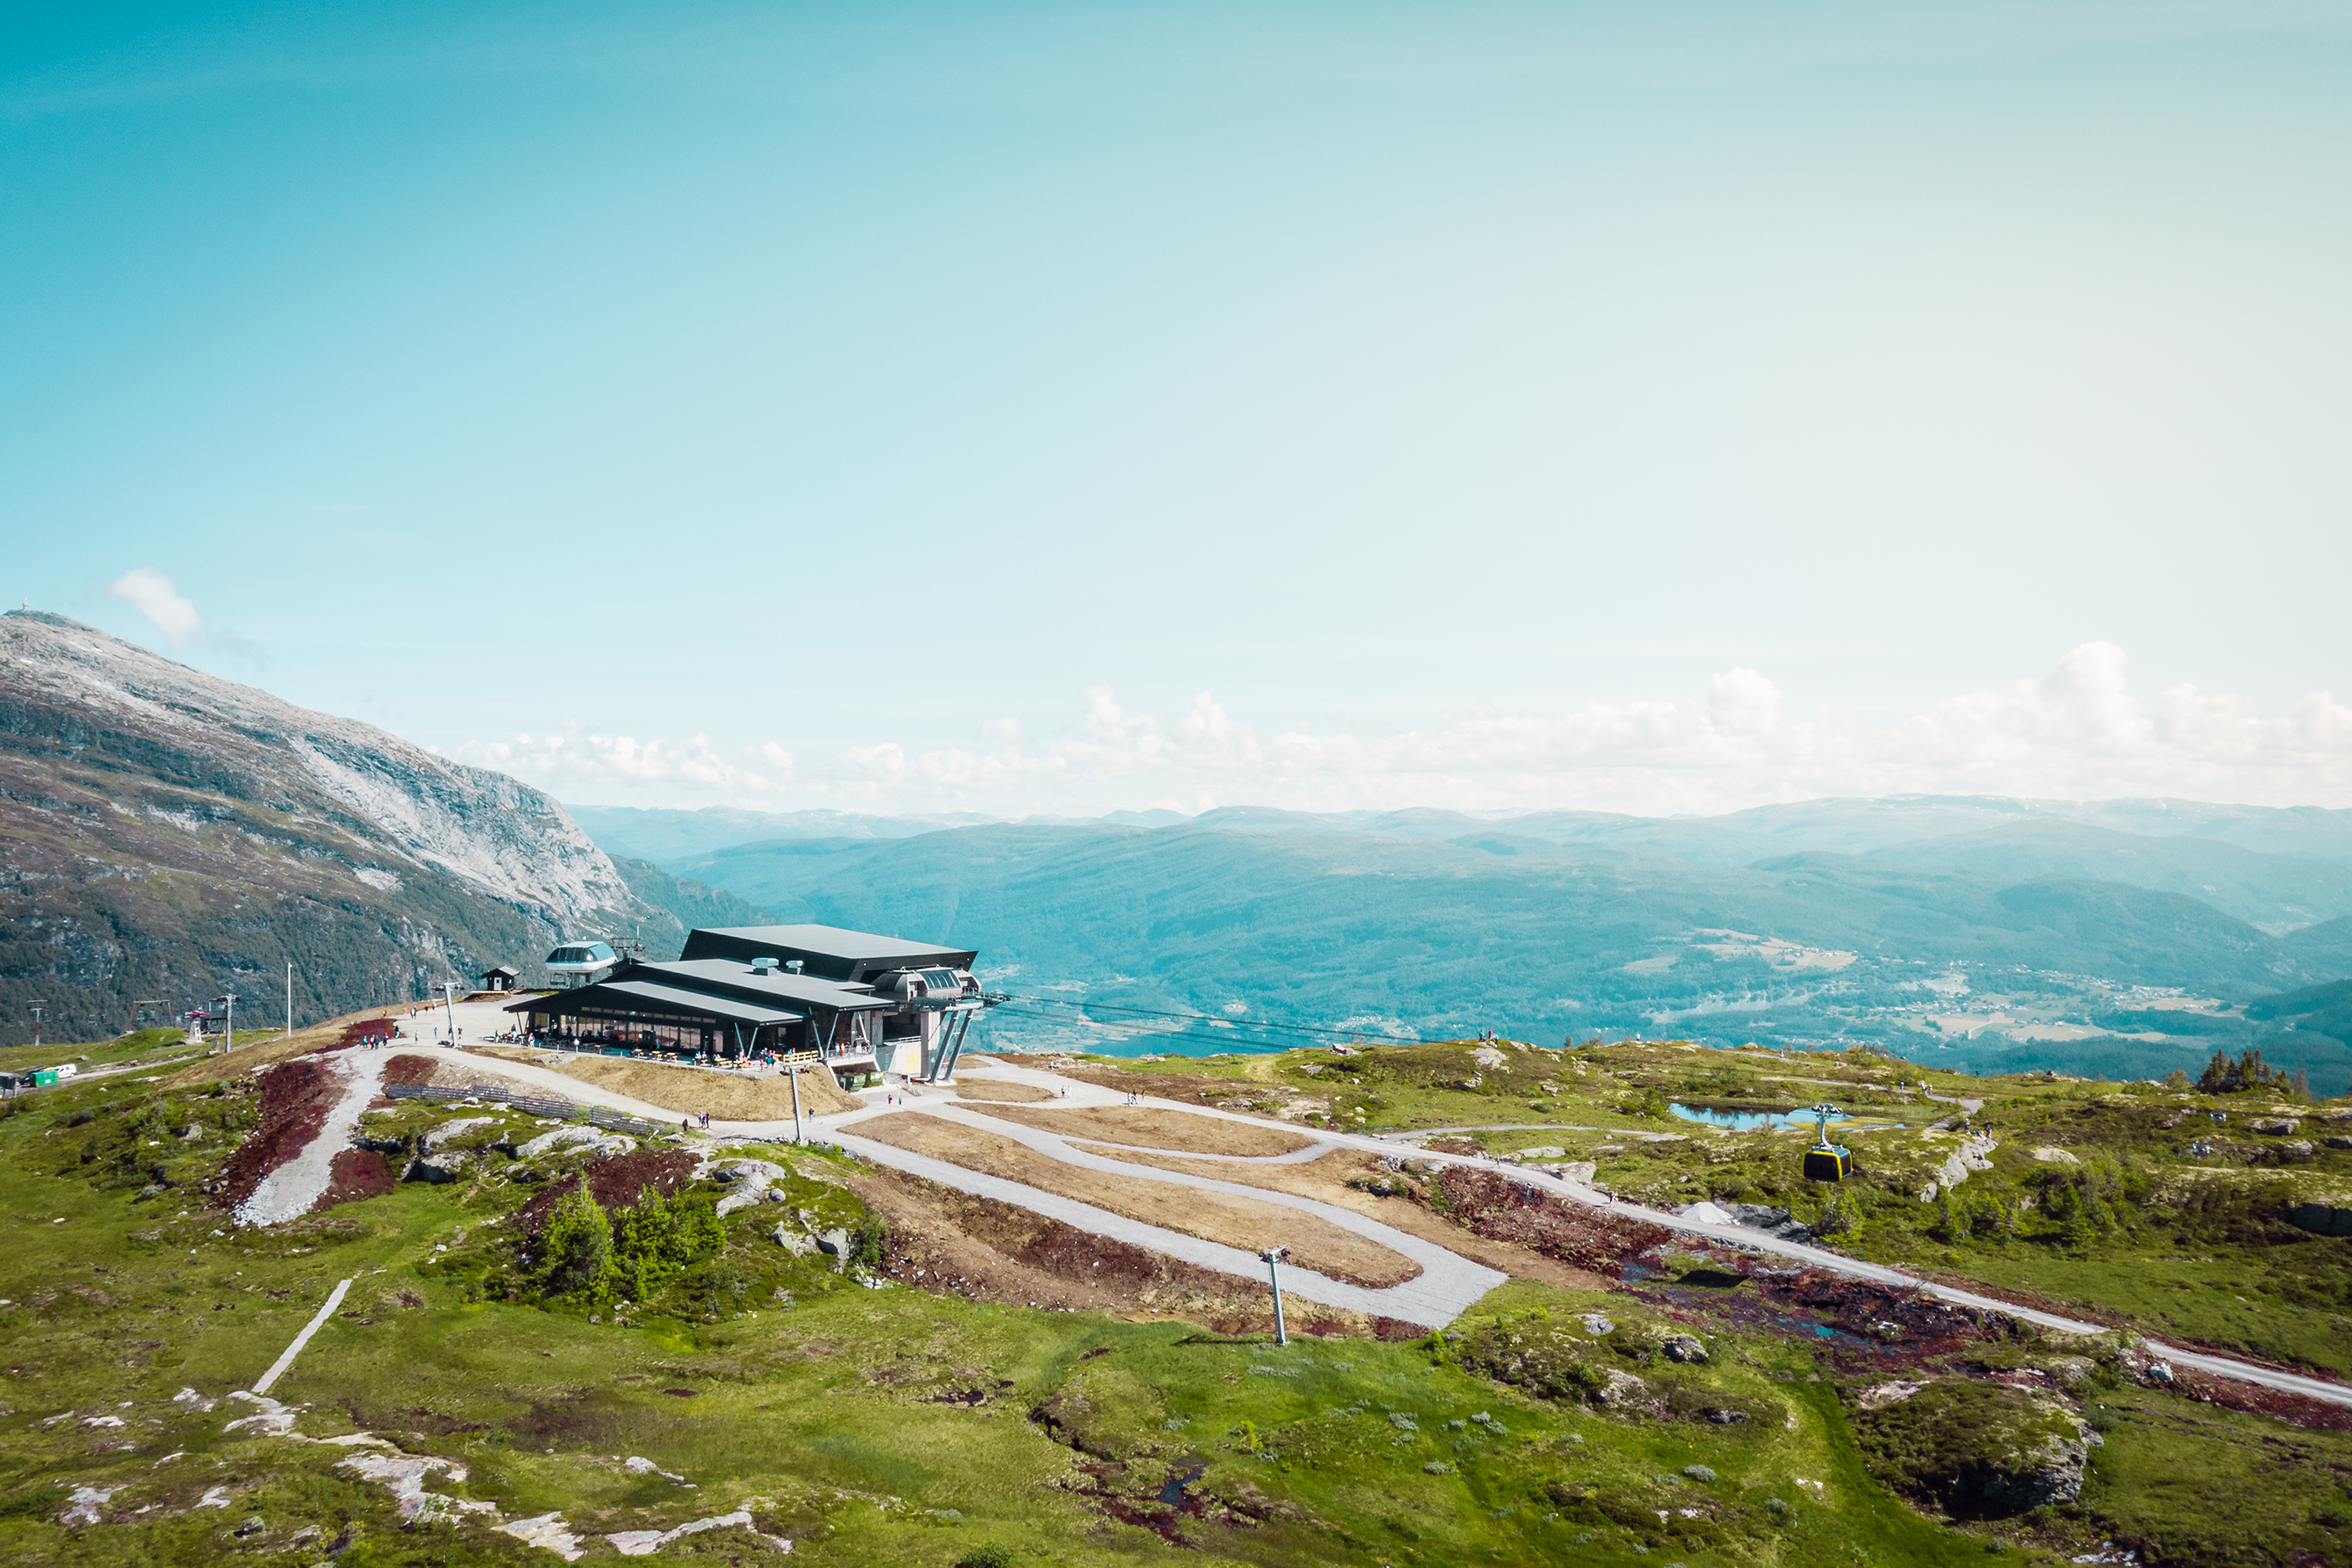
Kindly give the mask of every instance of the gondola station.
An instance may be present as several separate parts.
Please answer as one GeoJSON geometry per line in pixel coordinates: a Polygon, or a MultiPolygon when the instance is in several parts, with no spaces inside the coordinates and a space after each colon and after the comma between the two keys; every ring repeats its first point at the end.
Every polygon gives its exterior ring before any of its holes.
{"type": "Polygon", "coordinates": [[[660,963],[615,955],[608,971],[570,989],[537,995],[509,1005],[538,1043],[656,1053],[703,1060],[752,1059],[772,1054],[822,1062],[845,1083],[885,1073],[939,1083],[950,1080],[973,1016],[989,1004],[971,971],[978,953],[817,924],[693,930],[677,961],[660,963]]]}

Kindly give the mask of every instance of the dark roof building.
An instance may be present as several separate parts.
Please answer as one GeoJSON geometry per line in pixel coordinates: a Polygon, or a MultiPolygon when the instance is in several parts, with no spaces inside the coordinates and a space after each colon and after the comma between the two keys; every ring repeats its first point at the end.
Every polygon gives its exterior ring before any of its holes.
{"type": "Polygon", "coordinates": [[[784,963],[800,962],[808,974],[858,984],[893,971],[935,968],[969,971],[978,957],[977,952],[819,925],[804,924],[741,928],[697,929],[688,936],[681,960],[776,958],[784,963]]]}
{"type": "Polygon", "coordinates": [[[745,1058],[767,1052],[812,1058],[841,1072],[892,1072],[944,1082],[950,1077],[972,1014],[987,1004],[969,971],[978,953],[819,925],[695,930],[677,962],[654,963],[623,960],[610,974],[591,984],[509,1005],[540,1037],[706,1057],[745,1058]]]}
{"type": "Polygon", "coordinates": [[[520,976],[520,971],[510,965],[498,964],[481,973],[479,989],[487,991],[512,991],[520,976]]]}

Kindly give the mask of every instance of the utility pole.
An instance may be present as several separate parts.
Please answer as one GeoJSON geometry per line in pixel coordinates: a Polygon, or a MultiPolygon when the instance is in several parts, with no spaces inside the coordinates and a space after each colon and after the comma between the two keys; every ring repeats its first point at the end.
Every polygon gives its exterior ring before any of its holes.
{"type": "Polygon", "coordinates": [[[292,1030],[293,999],[293,967],[289,961],[286,966],[286,1009],[285,1036],[290,1037],[292,1030]]]}
{"type": "Polygon", "coordinates": [[[787,1075],[791,1082],[796,1145],[805,1142],[803,1133],[801,1098],[798,1087],[799,1065],[787,1060],[786,1065],[787,1075]]]}
{"type": "Polygon", "coordinates": [[[1280,1259],[1286,1255],[1287,1246],[1276,1246],[1262,1251],[1259,1255],[1269,1266],[1276,1322],[1277,1345],[1286,1345],[1287,1342],[1281,1299],[1278,1267],[1280,1259]]]}
{"type": "Polygon", "coordinates": [[[224,1053],[233,1053],[235,1048],[234,1031],[234,1005],[238,997],[235,993],[217,997],[215,1001],[226,1004],[226,1022],[224,1038],[224,1053]]]}
{"type": "Polygon", "coordinates": [[[446,981],[440,984],[445,998],[445,1010],[448,1024],[448,1043],[454,1047],[456,1030],[454,1019],[454,994],[458,986],[456,981],[446,981]]]}
{"type": "Polygon", "coordinates": [[[42,1045],[43,1019],[46,1002],[36,1002],[27,1005],[33,1015],[35,1032],[34,1047],[37,1048],[42,1045]]]}

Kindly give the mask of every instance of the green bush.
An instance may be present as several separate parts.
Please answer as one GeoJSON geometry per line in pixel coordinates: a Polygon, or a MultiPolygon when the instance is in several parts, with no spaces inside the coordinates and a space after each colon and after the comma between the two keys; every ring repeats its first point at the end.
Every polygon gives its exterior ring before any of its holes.
{"type": "Polygon", "coordinates": [[[543,1296],[592,1302],[603,1300],[615,1279],[613,1226],[583,1183],[557,1202],[543,1234],[537,1281],[543,1296]]]}

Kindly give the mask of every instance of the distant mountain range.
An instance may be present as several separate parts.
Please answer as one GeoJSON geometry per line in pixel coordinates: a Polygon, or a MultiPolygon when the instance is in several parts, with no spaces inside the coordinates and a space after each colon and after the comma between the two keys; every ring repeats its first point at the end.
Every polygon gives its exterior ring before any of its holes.
{"type": "Polygon", "coordinates": [[[644,931],[649,945],[675,945],[682,929],[669,906],[742,917],[749,907],[641,864],[615,863],[551,797],[503,775],[452,763],[368,725],[308,711],[252,689],[206,675],[61,616],[21,611],[0,616],[0,1042],[29,1041],[34,1005],[44,1006],[48,1039],[90,1039],[121,1031],[143,1001],[167,1015],[235,991],[242,1021],[280,1022],[290,962],[298,1024],[376,1002],[425,996],[445,978],[469,984],[489,963],[513,963],[530,981],[559,936],[644,931]]]}
{"type": "Polygon", "coordinates": [[[1948,1064],[2151,1075],[2249,1045],[2337,1089],[2352,1079],[2352,1012],[2335,985],[2352,975],[2352,813],[2154,801],[2072,803],[1961,796],[1811,801],[1699,819],[1559,812],[1486,818],[1440,811],[1318,815],[1246,807],[1071,820],[566,807],[509,777],[452,763],[367,725],[310,712],[50,615],[0,615],[0,1041],[24,1041],[37,1002],[55,1038],[116,1033],[143,1001],[172,1013],[234,989],[247,1018],[280,1016],[286,963],[294,964],[297,1020],[407,997],[502,961],[539,981],[538,961],[561,937],[639,935],[656,955],[676,951],[686,927],[813,920],[980,948],[985,978],[1013,999],[989,1016],[990,1037],[1134,1052],[1257,1047],[1298,1039],[1295,1027],[1430,1037],[1490,1027],[1528,1039],[1630,1034],[1806,1045],[1872,1042],[1948,1064]]]}
{"type": "Polygon", "coordinates": [[[782,918],[898,931],[980,948],[996,982],[1045,999],[1001,1009],[990,1025],[1002,1035],[1153,1049],[1273,1043],[1264,1019],[1428,1035],[1491,1027],[1547,1041],[1573,1033],[1671,1033],[1712,1041],[1874,1042],[1995,1069],[2043,1065],[2133,1077],[2198,1065],[2212,1047],[2256,1044],[2326,1082],[2352,1081],[2352,1044],[2304,1018],[2249,1016],[2244,1003],[2352,975],[2352,813],[2152,801],[2070,803],[1965,796],[1815,801],[1696,819],[1551,812],[1486,820],[1438,810],[1339,816],[1230,807],[1187,819],[971,824],[835,814],[577,811],[608,845],[645,847],[658,835],[703,848],[660,860],[666,869],[730,892],[782,918]],[[1206,1014],[1216,1022],[1187,1024],[1152,1014],[1206,1014]]]}

